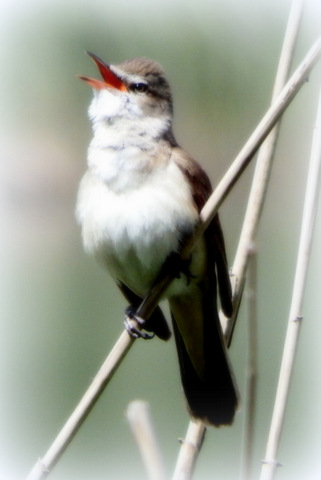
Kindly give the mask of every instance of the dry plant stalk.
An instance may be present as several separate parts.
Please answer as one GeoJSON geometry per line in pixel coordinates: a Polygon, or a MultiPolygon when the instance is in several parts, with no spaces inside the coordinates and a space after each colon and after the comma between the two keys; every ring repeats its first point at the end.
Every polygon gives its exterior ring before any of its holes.
{"type": "Polygon", "coordinates": [[[244,434],[242,460],[241,473],[241,480],[250,480],[252,471],[252,463],[254,440],[254,434],[256,403],[257,379],[257,253],[254,244],[249,253],[248,278],[247,294],[248,302],[248,323],[247,327],[248,345],[248,356],[246,368],[246,392],[244,404],[245,415],[244,428],[244,434]]]}
{"type": "Polygon", "coordinates": [[[181,452],[178,459],[173,477],[173,480],[185,480],[191,478],[192,473],[194,470],[197,458],[200,451],[206,434],[206,430],[201,422],[194,420],[190,420],[188,430],[185,439],[181,440],[182,446],[181,452]]]}
{"type": "Polygon", "coordinates": [[[142,457],[149,480],[165,480],[167,478],[161,453],[156,437],[152,423],[149,405],[145,402],[137,400],[130,403],[127,409],[126,416],[142,457]]]}
{"type": "Polygon", "coordinates": [[[321,168],[321,90],[320,92],[316,124],[314,132],[308,177],[307,182],[300,238],[293,290],[287,330],[276,396],[265,457],[262,468],[260,480],[273,480],[278,465],[277,456],[285,416],[290,384],[292,376],[302,320],[302,308],[304,291],[306,282],[306,278],[311,249],[320,184],[321,168]]]}
{"type": "MultiPolygon", "coordinates": [[[[280,128],[281,122],[278,122],[260,148],[249,198],[239,242],[232,270],[232,275],[235,311],[236,312],[241,299],[242,291],[249,258],[249,251],[256,238],[259,222],[261,215],[266,194],[274,157],[275,150],[280,128]]],[[[293,57],[301,19],[304,0],[293,0],[283,43],[276,76],[271,101],[271,105],[275,101],[285,85],[288,78],[293,57]]],[[[236,319],[235,317],[228,319],[222,316],[221,319],[223,327],[228,344],[230,344],[236,319]]]]}
{"type": "MultiPolygon", "coordinates": [[[[188,256],[196,240],[201,237],[209,224],[216,214],[220,206],[249,163],[260,146],[305,82],[314,66],[321,55],[321,37],[312,47],[298,68],[273,104],[262,119],[230,167],[202,210],[200,223],[194,234],[181,253],[183,258],[188,256]]],[[[36,463],[26,480],[43,480],[48,476],[88,415],[114,373],[132,345],[134,340],[124,331],[83,397],[43,458],[36,463]]],[[[138,315],[144,318],[148,318],[158,302],[162,294],[172,278],[166,277],[159,280],[146,297],[137,311],[138,315]]]]}

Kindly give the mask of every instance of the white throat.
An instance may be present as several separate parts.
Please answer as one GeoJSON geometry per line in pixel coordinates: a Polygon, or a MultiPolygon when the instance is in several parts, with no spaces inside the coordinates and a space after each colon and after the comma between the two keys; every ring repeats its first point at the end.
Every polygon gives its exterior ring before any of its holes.
{"type": "Polygon", "coordinates": [[[93,124],[94,138],[97,136],[100,143],[107,143],[107,146],[118,146],[126,143],[130,145],[148,139],[160,139],[171,126],[171,119],[169,114],[161,109],[156,107],[154,102],[149,102],[147,97],[140,97],[130,92],[119,92],[115,90],[104,89],[99,91],[95,91],[95,96],[89,108],[89,116],[93,124]]]}
{"type": "Polygon", "coordinates": [[[170,127],[171,120],[168,115],[151,112],[147,115],[150,106],[144,104],[140,105],[136,98],[129,93],[119,92],[111,92],[107,89],[97,92],[89,108],[89,115],[92,121],[94,135],[89,147],[88,156],[88,166],[97,175],[111,188],[119,191],[130,188],[137,188],[137,181],[142,181],[145,175],[155,169],[156,165],[166,164],[169,159],[170,147],[167,142],[161,139],[170,127]]]}

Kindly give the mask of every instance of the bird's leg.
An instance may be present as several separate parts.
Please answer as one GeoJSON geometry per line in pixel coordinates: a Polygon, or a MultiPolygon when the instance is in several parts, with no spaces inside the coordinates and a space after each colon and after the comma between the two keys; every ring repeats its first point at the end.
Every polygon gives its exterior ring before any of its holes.
{"type": "Polygon", "coordinates": [[[154,333],[150,334],[146,332],[144,332],[140,329],[143,328],[146,323],[144,319],[140,317],[136,314],[136,310],[130,305],[125,309],[125,317],[124,324],[126,329],[130,336],[136,339],[141,338],[148,340],[153,338],[155,334],[154,333]],[[140,328],[137,328],[135,324],[136,322],[140,328]]]}
{"type": "MultiPolygon", "coordinates": [[[[179,253],[173,251],[169,255],[164,263],[160,275],[160,279],[164,273],[169,273],[172,278],[181,278],[182,273],[186,278],[186,284],[189,285],[192,279],[197,278],[190,272],[190,266],[192,259],[192,254],[186,259],[182,259],[179,253]]],[[[125,319],[124,324],[126,329],[130,336],[134,338],[152,339],[155,335],[154,333],[150,334],[142,330],[146,324],[146,320],[137,315],[136,311],[132,305],[129,305],[125,311],[125,319]],[[139,328],[136,328],[138,324],[139,328]]]]}
{"type": "Polygon", "coordinates": [[[172,277],[177,279],[181,278],[181,274],[185,274],[186,278],[187,285],[190,285],[191,279],[196,278],[191,272],[190,267],[192,259],[191,253],[187,259],[182,259],[179,253],[175,252],[171,252],[167,258],[164,265],[164,269],[166,269],[170,273],[172,277]]]}

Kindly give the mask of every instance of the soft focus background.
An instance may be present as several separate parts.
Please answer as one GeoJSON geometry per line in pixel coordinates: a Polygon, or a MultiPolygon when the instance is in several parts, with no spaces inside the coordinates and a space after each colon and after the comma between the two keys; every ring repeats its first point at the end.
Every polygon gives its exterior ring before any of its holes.
{"type": "MultiPolygon", "coordinates": [[[[79,231],[74,218],[74,207],[78,184],[85,167],[86,151],[92,134],[86,112],[92,95],[90,89],[76,78],[76,74],[96,75],[95,67],[83,51],[93,51],[107,62],[116,63],[135,56],[148,56],[162,63],[172,85],[175,102],[175,130],[178,141],[205,166],[214,184],[220,179],[268,106],[290,5],[290,0],[189,0],[90,0],[9,0],[0,3],[1,41],[1,158],[0,197],[1,223],[0,480],[15,480],[24,478],[38,458],[43,455],[70,414],[122,330],[122,314],[125,303],[105,272],[83,253],[79,231]]],[[[265,449],[289,309],[307,169],[320,80],[318,66],[285,116],[258,243],[259,261],[259,378],[254,473],[257,479],[265,449]]],[[[188,420],[181,392],[174,342],[155,341],[136,343],[98,404],[50,477],[55,480],[143,479],[145,473],[124,417],[125,408],[132,399],[141,398],[149,402],[169,475],[173,470],[179,447],[176,439],[185,435],[188,420]]],[[[278,472],[279,480],[321,479],[321,408],[320,289],[320,258],[321,230],[319,214],[305,302],[302,333],[279,459],[284,466],[278,472]]],[[[242,408],[232,428],[209,429],[194,478],[201,480],[215,478],[236,479],[239,471],[242,436],[242,408]]],[[[234,256],[253,170],[251,166],[220,210],[231,264],[234,256]]],[[[307,0],[294,66],[301,60],[321,30],[321,3],[317,0],[307,0]]],[[[231,350],[231,355],[240,388],[243,393],[246,352],[246,303],[244,299],[231,350]]]]}

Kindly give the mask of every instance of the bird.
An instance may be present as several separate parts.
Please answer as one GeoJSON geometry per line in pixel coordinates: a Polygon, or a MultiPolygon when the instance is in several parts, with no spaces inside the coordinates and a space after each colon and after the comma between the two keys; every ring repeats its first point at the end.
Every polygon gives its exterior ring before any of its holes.
{"type": "MultiPolygon", "coordinates": [[[[180,261],[179,252],[200,221],[200,212],[212,192],[211,182],[201,165],[177,143],[173,131],[173,102],[171,90],[162,66],[155,61],[142,57],[131,59],[116,65],[106,63],[94,53],[87,52],[98,68],[102,79],[78,76],[92,88],[94,96],[88,111],[92,125],[93,137],[88,148],[87,169],[80,183],[77,199],[76,216],[81,228],[83,245],[86,252],[94,256],[108,271],[129,303],[126,318],[135,318],[136,309],[155,281],[165,265],[173,270],[173,279],[163,295],[169,302],[182,385],[189,414],[192,418],[213,426],[230,425],[233,421],[238,403],[238,390],[225,344],[219,319],[217,300],[219,296],[223,312],[229,318],[233,312],[231,288],[224,239],[218,213],[203,235],[195,244],[188,259],[180,261]]],[[[171,331],[159,305],[143,325],[145,333],[127,322],[126,327],[131,336],[149,338],[154,335],[163,340],[170,339],[171,331]]]]}

